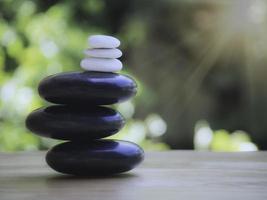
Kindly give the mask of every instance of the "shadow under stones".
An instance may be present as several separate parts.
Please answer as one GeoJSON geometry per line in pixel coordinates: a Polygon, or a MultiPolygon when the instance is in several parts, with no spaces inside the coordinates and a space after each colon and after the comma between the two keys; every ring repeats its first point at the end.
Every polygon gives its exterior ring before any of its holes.
{"type": "Polygon", "coordinates": [[[64,182],[68,181],[83,180],[93,180],[110,179],[125,179],[136,178],[139,176],[133,173],[123,173],[125,174],[121,174],[105,175],[92,175],[84,176],[66,175],[62,174],[53,176],[47,178],[47,181],[55,182],[59,182],[64,181],[64,182]]]}

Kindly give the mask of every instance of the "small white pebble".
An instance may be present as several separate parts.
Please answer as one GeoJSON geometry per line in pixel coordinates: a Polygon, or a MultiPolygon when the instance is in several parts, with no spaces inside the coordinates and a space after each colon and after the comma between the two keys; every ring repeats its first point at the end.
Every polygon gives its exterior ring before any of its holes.
{"type": "Polygon", "coordinates": [[[84,70],[91,71],[108,72],[113,72],[120,71],[122,68],[122,64],[118,59],[114,59],[96,58],[86,58],[81,61],[80,65],[84,70]]]}
{"type": "Polygon", "coordinates": [[[111,36],[101,35],[92,35],[94,36],[90,36],[88,39],[89,46],[92,48],[116,48],[120,45],[120,41],[116,38],[111,36]]]}
{"type": "Polygon", "coordinates": [[[114,48],[116,49],[86,49],[84,52],[86,56],[98,58],[118,58],[122,56],[122,52],[118,49],[114,48]]]}

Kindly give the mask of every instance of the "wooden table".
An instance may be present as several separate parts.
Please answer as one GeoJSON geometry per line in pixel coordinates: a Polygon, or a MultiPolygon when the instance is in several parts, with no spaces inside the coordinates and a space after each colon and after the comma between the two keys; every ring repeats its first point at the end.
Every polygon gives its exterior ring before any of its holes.
{"type": "Polygon", "coordinates": [[[185,151],[170,151],[168,152],[150,152],[146,154],[145,162],[138,168],[126,174],[103,178],[96,177],[92,178],[80,178],[69,176],[61,175],[49,169],[44,162],[44,152],[7,154],[0,154],[0,200],[80,200],[93,200],[97,199],[102,200],[154,200],[158,199],[167,200],[196,199],[201,200],[216,199],[222,199],[226,200],[231,199],[254,199],[267,199],[267,152],[241,153],[217,153],[185,151]]]}

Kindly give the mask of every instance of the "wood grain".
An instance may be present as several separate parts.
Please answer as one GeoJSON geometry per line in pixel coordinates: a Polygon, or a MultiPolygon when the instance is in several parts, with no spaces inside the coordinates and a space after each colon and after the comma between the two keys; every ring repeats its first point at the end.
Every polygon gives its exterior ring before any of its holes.
{"type": "Polygon", "coordinates": [[[218,153],[204,152],[182,151],[170,151],[168,152],[151,152],[147,153],[145,162],[139,167],[129,173],[116,176],[106,177],[96,177],[80,178],[69,176],[61,175],[49,169],[44,161],[44,152],[7,154],[5,153],[0,154],[0,200],[70,200],[153,200],[160,199],[165,200],[196,199],[200,200],[215,199],[233,199],[237,200],[254,199],[267,199],[267,152],[235,153],[218,153]]]}

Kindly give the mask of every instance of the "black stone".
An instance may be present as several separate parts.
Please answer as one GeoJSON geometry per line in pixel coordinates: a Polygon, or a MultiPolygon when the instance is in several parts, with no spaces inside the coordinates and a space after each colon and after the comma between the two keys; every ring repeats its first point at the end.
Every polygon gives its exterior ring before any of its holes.
{"type": "Polygon", "coordinates": [[[114,73],[100,72],[70,72],[66,73],[62,73],[50,76],[46,78],[40,83],[39,88],[39,93],[41,97],[50,102],[58,104],[81,104],[108,105],[124,101],[130,98],[136,94],[137,88],[135,81],[128,76],[114,73]]]}
{"type": "Polygon", "coordinates": [[[48,152],[46,156],[46,160],[49,166],[55,170],[62,173],[76,175],[81,175],[85,176],[90,175],[106,175],[120,173],[128,171],[132,169],[142,161],[144,157],[144,151],[137,145],[133,143],[124,141],[108,140],[97,140],[89,143],[81,142],[68,142],[60,144],[54,147],[48,152]]]}
{"type": "Polygon", "coordinates": [[[27,117],[26,121],[26,125],[28,129],[35,133],[39,135],[56,139],[67,140],[88,140],[97,139],[109,136],[114,134],[120,130],[124,126],[125,121],[120,113],[110,108],[98,106],[90,107],[80,106],[55,105],[45,108],[41,108],[34,111],[27,117]]]}

